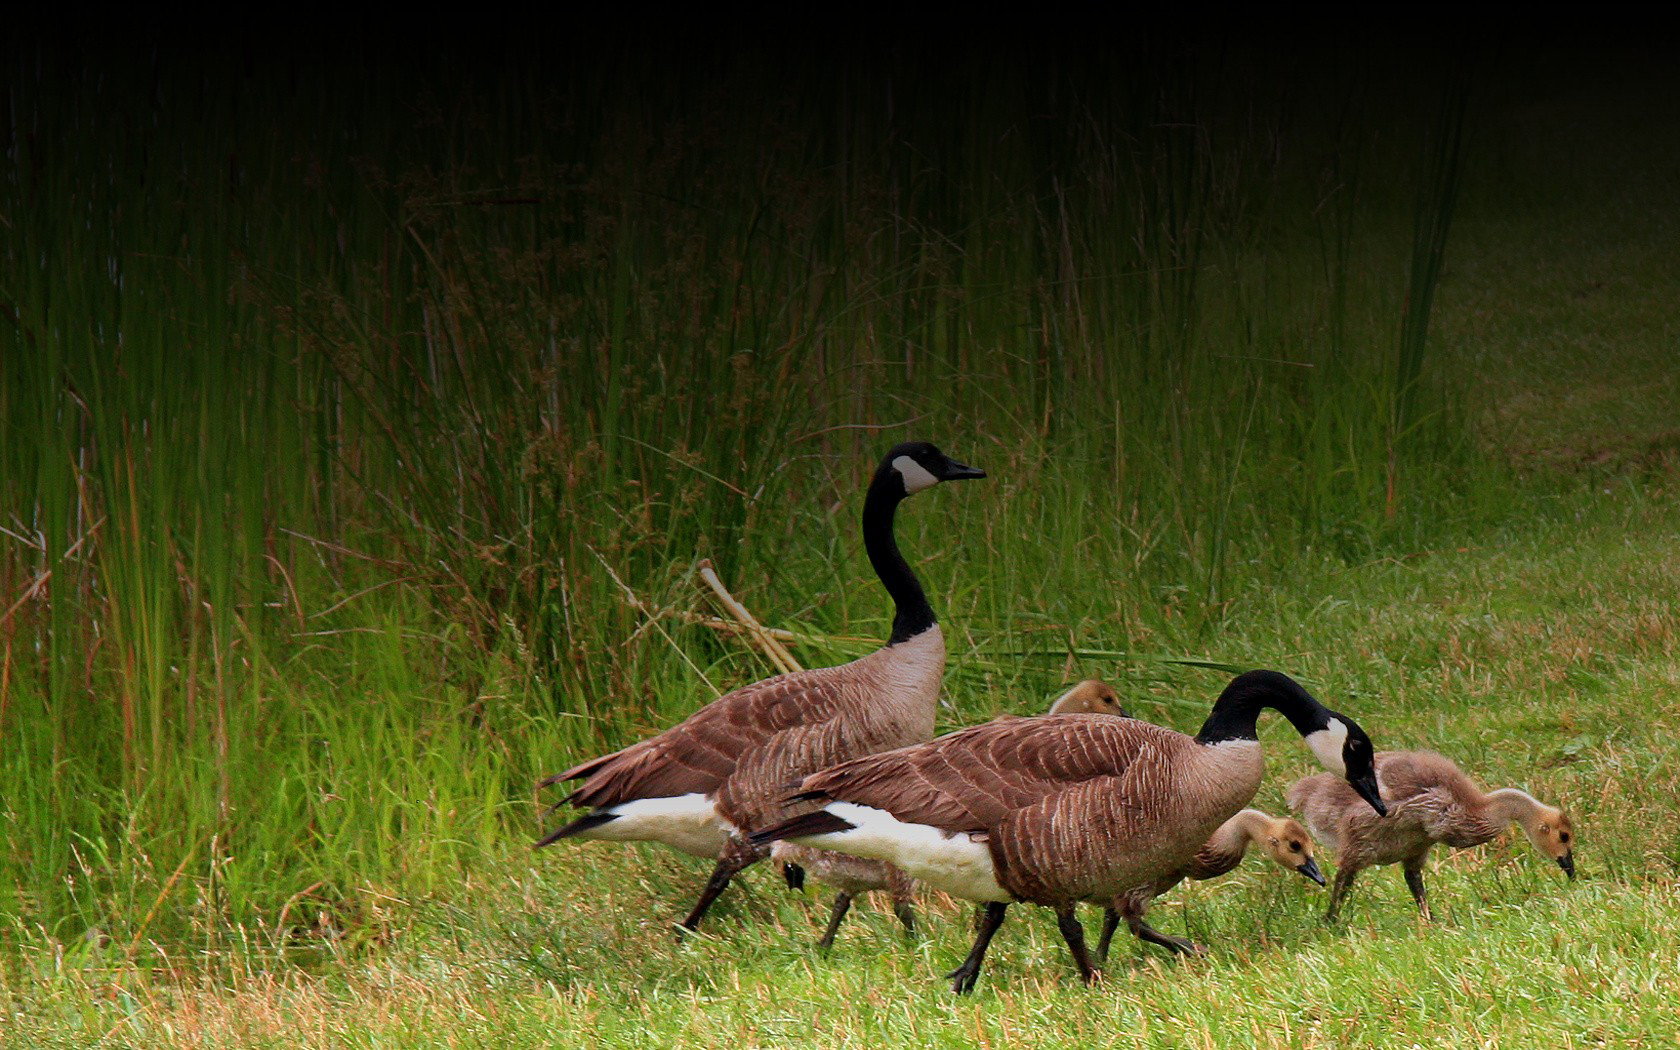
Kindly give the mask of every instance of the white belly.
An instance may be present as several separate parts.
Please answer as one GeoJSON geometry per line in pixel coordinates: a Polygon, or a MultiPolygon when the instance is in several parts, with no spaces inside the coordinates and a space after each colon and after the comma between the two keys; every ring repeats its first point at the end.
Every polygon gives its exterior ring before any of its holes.
{"type": "Polygon", "coordinates": [[[886,861],[898,867],[908,875],[959,898],[989,902],[1010,902],[1014,898],[999,886],[988,845],[964,833],[952,835],[930,825],[901,822],[887,812],[862,805],[836,801],[824,807],[826,811],[856,826],[850,830],[794,838],[795,843],[886,861]]]}
{"type": "Polygon", "coordinates": [[[713,798],[701,793],[636,800],[604,809],[617,818],[577,835],[581,839],[619,841],[654,841],[688,854],[706,858],[717,858],[728,841],[732,828],[718,813],[713,798]]]}

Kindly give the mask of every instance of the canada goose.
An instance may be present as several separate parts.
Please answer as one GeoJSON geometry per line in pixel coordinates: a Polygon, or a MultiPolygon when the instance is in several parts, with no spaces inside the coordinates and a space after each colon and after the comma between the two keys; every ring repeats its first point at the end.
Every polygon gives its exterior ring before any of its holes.
{"type": "Polygon", "coordinates": [[[584,782],[561,802],[590,811],[541,839],[538,848],[563,838],[658,842],[693,855],[717,858],[713,874],[681,928],[692,931],[735,873],[768,854],[769,847],[750,844],[744,836],[772,811],[782,788],[801,777],[841,761],[932,738],[946,645],[921,585],[899,551],[893,530],[896,508],[907,497],[942,482],[986,477],[984,471],[955,462],[930,443],[916,442],[894,446],[881,461],[868,488],[862,514],[862,534],[870,563],[896,605],[891,635],[882,649],[844,665],[779,675],[728,693],[656,736],[546,778],[539,787],[579,779],[584,782]]]}
{"type": "MultiPolygon", "coordinates": [[[[1258,809],[1246,808],[1224,822],[1200,848],[1190,862],[1155,885],[1155,896],[1163,895],[1184,879],[1202,881],[1222,876],[1237,868],[1250,845],[1254,845],[1281,867],[1296,872],[1323,887],[1325,880],[1315,861],[1312,841],[1305,828],[1293,819],[1274,817],[1258,809]]],[[[1104,924],[1097,951],[1099,960],[1106,960],[1111,940],[1120,923],[1120,914],[1114,907],[1105,908],[1104,924]]]]}
{"type": "Polygon", "coordinates": [[[1376,757],[1376,773],[1391,814],[1381,822],[1370,819],[1338,780],[1321,775],[1306,776],[1291,787],[1286,800],[1319,839],[1336,850],[1336,874],[1325,919],[1333,921],[1357,874],[1367,867],[1400,863],[1407,884],[1424,919],[1431,919],[1423,881],[1423,866],[1430,848],[1438,842],[1461,849],[1489,842],[1511,823],[1519,823],[1537,850],[1554,860],[1573,880],[1572,824],[1562,810],[1542,804],[1520,789],[1504,788],[1485,793],[1450,760],[1432,751],[1380,752],[1376,757]]]}
{"type": "MultiPolygon", "coordinates": [[[[782,864],[784,877],[791,888],[802,889],[807,874],[838,889],[827,928],[817,946],[824,948],[831,946],[855,896],[873,890],[887,889],[891,895],[895,913],[908,933],[914,933],[913,881],[898,868],[884,861],[798,845],[787,841],[775,841],[771,858],[782,864]]],[[[1078,682],[1052,704],[1048,714],[1107,714],[1125,717],[1126,713],[1112,687],[1097,678],[1078,682]]]]}
{"type": "Polygon", "coordinates": [[[1139,720],[1090,715],[1003,718],[917,745],[860,758],[805,778],[787,801],[818,806],[751,835],[755,843],[782,839],[888,861],[916,878],[958,897],[986,903],[985,915],[968,959],[949,975],[958,994],[972,990],[986,950],[1012,901],[1027,901],[1052,907],[1079,972],[1087,983],[1096,977],[1074,909],[1080,901],[1114,906],[1137,936],[1182,953],[1195,947],[1152,930],[1142,919],[1158,883],[1186,866],[1217,828],[1244,807],[1258,789],[1264,764],[1255,729],[1258,712],[1270,706],[1288,718],[1326,768],[1346,778],[1380,814],[1370,738],[1352,720],[1326,708],[1286,674],[1253,670],[1237,677],[1223,691],[1197,736],[1191,737],[1139,720]]]}

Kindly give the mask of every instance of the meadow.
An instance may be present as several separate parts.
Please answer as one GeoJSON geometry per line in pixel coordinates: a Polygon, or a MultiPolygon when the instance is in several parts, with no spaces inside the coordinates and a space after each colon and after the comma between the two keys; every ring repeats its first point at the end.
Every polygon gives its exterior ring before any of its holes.
{"type": "MultiPolygon", "coordinates": [[[[8,45],[0,124],[0,1031],[10,1046],[359,1047],[614,1045],[1669,1046],[1680,1032],[1679,429],[1679,97],[1660,57],[1574,48],[1459,55],[1149,43],[1112,54],[718,58],[663,49],[386,60],[345,50],[300,65],[251,55],[65,53],[8,45]],[[1433,924],[1420,923],[1394,870],[1367,872],[1336,927],[1321,924],[1324,894],[1258,864],[1160,900],[1155,925],[1214,947],[1188,963],[1122,938],[1099,987],[1079,985],[1048,913],[1014,908],[971,1000],[937,979],[967,951],[966,907],[926,892],[916,939],[871,902],[818,954],[826,892],[790,893],[767,864],[746,873],[687,944],[670,937],[707,867],[670,852],[597,843],[537,852],[540,776],[652,732],[774,667],[717,617],[697,570],[703,558],[808,667],[847,659],[879,645],[891,617],[856,533],[863,486],[881,450],[908,437],[930,440],[991,476],[908,504],[898,530],[952,642],[941,729],[1041,707],[1070,679],[1108,677],[1135,715],[1192,731],[1233,668],[1279,667],[1360,720],[1380,747],[1438,747],[1491,786],[1515,784],[1570,810],[1580,838],[1574,884],[1516,839],[1432,861],[1433,924]]],[[[1266,724],[1268,810],[1311,761],[1284,726],[1266,724]]]]}

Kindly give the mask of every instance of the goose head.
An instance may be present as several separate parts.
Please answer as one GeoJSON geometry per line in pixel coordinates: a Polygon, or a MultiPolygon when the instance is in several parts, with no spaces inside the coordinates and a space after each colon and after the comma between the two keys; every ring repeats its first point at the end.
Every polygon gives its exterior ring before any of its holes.
{"type": "Polygon", "coordinates": [[[1327,883],[1315,860],[1312,841],[1306,829],[1293,818],[1271,818],[1257,832],[1251,832],[1251,841],[1280,866],[1296,872],[1322,886],[1327,883]]]}
{"type": "Polygon", "coordinates": [[[1337,712],[1324,709],[1324,725],[1304,735],[1304,739],[1322,766],[1327,770],[1345,778],[1351,787],[1381,816],[1387,816],[1387,807],[1381,796],[1375,768],[1375,751],[1369,737],[1355,721],[1337,712]]]}
{"type": "Polygon", "coordinates": [[[1554,860],[1570,879],[1576,878],[1572,854],[1573,830],[1570,820],[1561,809],[1543,805],[1537,807],[1520,822],[1530,841],[1540,853],[1554,860]]]}
{"type": "Polygon", "coordinates": [[[1127,713],[1122,706],[1115,690],[1106,683],[1098,679],[1087,679],[1075,685],[1055,701],[1048,713],[1054,715],[1084,713],[1104,714],[1126,717],[1127,713]]]}
{"type": "Polygon", "coordinates": [[[888,475],[895,476],[905,497],[932,487],[940,482],[986,478],[984,470],[959,463],[951,459],[935,446],[926,442],[910,442],[897,445],[886,453],[876,478],[883,481],[888,475]]]}

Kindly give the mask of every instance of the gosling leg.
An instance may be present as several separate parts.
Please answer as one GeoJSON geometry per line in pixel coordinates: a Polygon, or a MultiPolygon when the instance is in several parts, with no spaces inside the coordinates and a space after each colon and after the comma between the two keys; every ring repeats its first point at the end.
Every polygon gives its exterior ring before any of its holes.
{"type": "Polygon", "coordinates": [[[912,880],[895,867],[889,867],[888,880],[888,887],[893,903],[893,911],[904,927],[907,935],[915,936],[916,930],[913,902],[914,894],[912,880]]]}
{"type": "Polygon", "coordinates": [[[829,922],[826,931],[823,936],[817,943],[817,947],[826,949],[832,946],[837,932],[848,911],[853,899],[850,893],[842,891],[835,897],[829,922]]]}
{"type": "Polygon", "coordinates": [[[914,936],[916,932],[915,916],[912,904],[908,901],[896,901],[893,906],[894,913],[904,927],[906,935],[914,936]]]}
{"type": "Polygon", "coordinates": [[[1406,883],[1414,898],[1422,918],[1426,921],[1432,921],[1432,914],[1427,898],[1423,877],[1424,855],[1406,859],[1403,863],[1403,871],[1406,883]]]}
{"type": "Polygon", "coordinates": [[[1332,887],[1328,909],[1324,918],[1325,923],[1334,922],[1355,878],[1361,869],[1344,862],[1339,864],[1332,887]]]}
{"type": "Polygon", "coordinates": [[[1140,915],[1126,915],[1130,931],[1139,939],[1168,949],[1178,954],[1189,955],[1203,954],[1203,950],[1191,941],[1162,933],[1149,926],[1140,915]]]}

